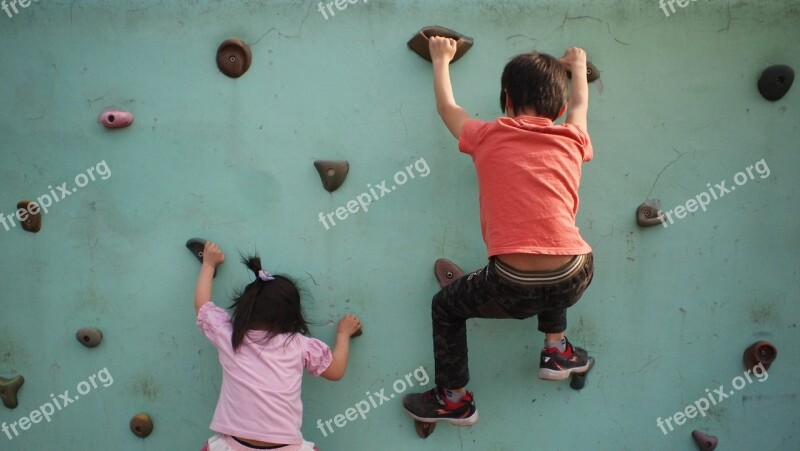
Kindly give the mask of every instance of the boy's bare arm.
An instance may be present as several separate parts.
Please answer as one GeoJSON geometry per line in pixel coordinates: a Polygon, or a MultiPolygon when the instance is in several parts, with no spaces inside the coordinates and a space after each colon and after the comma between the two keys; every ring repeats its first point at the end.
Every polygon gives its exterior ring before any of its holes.
{"type": "Polygon", "coordinates": [[[467,112],[457,104],[454,98],[449,71],[449,65],[456,51],[456,41],[450,38],[438,37],[430,37],[429,46],[433,66],[434,84],[434,89],[438,113],[447,127],[456,139],[459,139],[464,123],[471,118],[467,112]]]}
{"type": "Polygon", "coordinates": [[[586,75],[586,54],[584,50],[576,47],[573,47],[568,49],[560,60],[563,66],[572,73],[570,92],[566,122],[572,124],[579,126],[587,131],[587,118],[589,103],[589,96],[588,83],[586,75]]]}

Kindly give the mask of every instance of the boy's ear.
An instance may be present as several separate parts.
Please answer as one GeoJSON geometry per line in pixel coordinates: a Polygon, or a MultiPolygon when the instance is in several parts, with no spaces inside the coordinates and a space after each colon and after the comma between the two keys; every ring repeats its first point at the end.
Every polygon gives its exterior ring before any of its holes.
{"type": "Polygon", "coordinates": [[[565,105],[563,105],[559,112],[558,117],[558,118],[562,117],[565,114],[567,107],[566,103],[565,105]]]}
{"type": "Polygon", "coordinates": [[[507,94],[507,90],[504,90],[504,94],[505,102],[506,113],[508,117],[515,117],[513,103],[511,99],[507,94]]]}

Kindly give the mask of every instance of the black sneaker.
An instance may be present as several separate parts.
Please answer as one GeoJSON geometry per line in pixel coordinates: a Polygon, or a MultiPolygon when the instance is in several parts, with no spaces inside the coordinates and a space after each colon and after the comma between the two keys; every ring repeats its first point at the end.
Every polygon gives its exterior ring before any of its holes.
{"type": "Polygon", "coordinates": [[[476,423],[479,417],[473,398],[473,393],[468,390],[460,402],[449,402],[438,386],[426,392],[409,394],[403,398],[403,405],[407,413],[417,421],[428,422],[444,421],[457,426],[468,426],[476,423]]]}
{"type": "Polygon", "coordinates": [[[539,374],[539,379],[552,380],[564,380],[570,377],[571,373],[582,373],[588,371],[591,367],[590,359],[586,350],[578,347],[574,347],[567,341],[565,352],[561,353],[554,347],[542,349],[540,357],[539,374]]]}

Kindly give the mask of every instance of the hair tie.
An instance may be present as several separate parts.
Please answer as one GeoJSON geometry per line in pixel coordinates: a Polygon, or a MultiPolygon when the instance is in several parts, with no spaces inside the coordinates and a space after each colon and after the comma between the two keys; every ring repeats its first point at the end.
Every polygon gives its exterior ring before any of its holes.
{"type": "Polygon", "coordinates": [[[276,280],[275,279],[269,272],[262,269],[258,272],[258,278],[265,282],[272,280],[276,280]]]}

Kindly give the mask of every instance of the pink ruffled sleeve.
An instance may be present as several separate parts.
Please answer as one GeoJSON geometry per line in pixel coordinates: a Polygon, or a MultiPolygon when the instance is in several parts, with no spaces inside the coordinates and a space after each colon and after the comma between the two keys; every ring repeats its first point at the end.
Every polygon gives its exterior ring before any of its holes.
{"type": "Polygon", "coordinates": [[[229,314],[223,309],[210,302],[201,307],[197,315],[196,324],[200,331],[218,348],[225,345],[230,346],[230,339],[232,331],[232,323],[229,314]]]}
{"type": "Polygon", "coordinates": [[[323,342],[317,339],[309,337],[302,337],[303,355],[303,366],[312,376],[318,376],[326,370],[330,365],[333,358],[331,350],[329,346],[323,342]]]}

